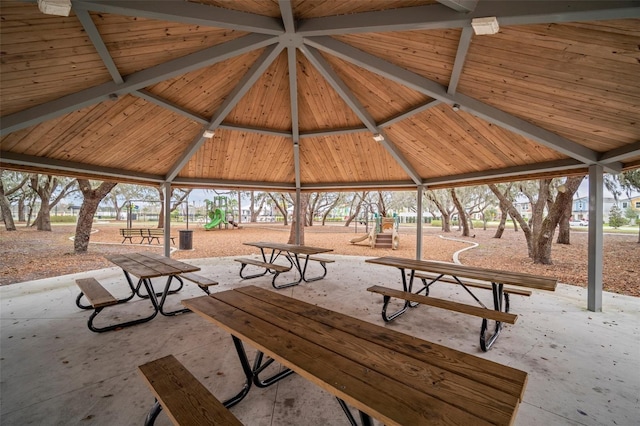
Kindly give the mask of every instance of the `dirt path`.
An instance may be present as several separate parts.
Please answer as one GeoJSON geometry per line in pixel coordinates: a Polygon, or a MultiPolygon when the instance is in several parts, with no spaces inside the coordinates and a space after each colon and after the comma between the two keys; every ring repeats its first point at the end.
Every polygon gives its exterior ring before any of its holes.
{"type": "MultiPolygon", "coordinates": [[[[127,226],[123,223],[95,223],[88,254],[74,255],[72,238],[76,225],[56,225],[52,232],[40,232],[20,226],[16,232],[0,231],[1,250],[0,265],[0,285],[2,285],[114,266],[104,259],[105,254],[127,251],[153,250],[159,252],[163,249],[157,245],[122,244],[118,229],[127,226]]],[[[439,229],[427,226],[424,230],[423,247],[423,259],[453,261],[453,253],[477,242],[478,247],[462,252],[459,256],[461,263],[496,269],[510,270],[555,277],[564,283],[586,287],[587,280],[587,233],[573,232],[570,246],[554,244],[552,252],[553,265],[534,265],[527,256],[523,232],[506,231],[501,239],[492,238],[495,231],[476,229],[474,238],[461,238],[456,230],[445,236],[439,229]]],[[[205,231],[201,226],[192,224],[194,251],[177,251],[172,255],[177,259],[201,258],[257,254],[255,248],[244,246],[242,242],[267,240],[287,242],[290,228],[275,224],[245,224],[242,229],[205,231]]],[[[606,235],[604,254],[604,289],[608,291],[640,297],[640,246],[635,235],[606,235]]],[[[364,234],[364,227],[360,226],[357,233],[351,228],[336,225],[314,226],[305,230],[305,244],[330,248],[337,254],[363,256],[383,256],[385,255],[415,258],[416,232],[414,227],[401,228],[399,250],[373,249],[364,244],[349,244],[350,239],[364,234]]],[[[183,226],[175,226],[172,232],[177,238],[183,226]]]]}

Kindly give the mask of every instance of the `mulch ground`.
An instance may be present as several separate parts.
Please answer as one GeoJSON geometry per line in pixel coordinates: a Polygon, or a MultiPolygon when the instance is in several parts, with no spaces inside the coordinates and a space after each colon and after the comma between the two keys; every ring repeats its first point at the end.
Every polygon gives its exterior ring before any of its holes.
{"type": "MultiPolygon", "coordinates": [[[[95,222],[88,253],[81,255],[74,255],[72,238],[75,232],[75,225],[54,225],[52,232],[40,232],[18,223],[18,231],[0,230],[1,253],[0,260],[0,285],[5,285],[114,266],[103,257],[108,254],[132,251],[151,250],[161,253],[163,249],[156,244],[123,244],[118,229],[126,226],[125,222],[107,223],[95,222]]],[[[587,232],[572,232],[570,245],[554,244],[552,251],[553,265],[536,265],[527,256],[526,245],[523,233],[507,229],[501,239],[492,238],[496,230],[473,229],[474,238],[460,238],[458,232],[442,233],[439,228],[425,226],[423,238],[423,258],[451,262],[454,253],[477,242],[477,247],[462,252],[458,257],[462,263],[486,268],[516,271],[558,278],[560,282],[585,287],[587,283],[587,232]]],[[[243,224],[241,229],[218,229],[206,231],[198,224],[191,224],[193,251],[175,251],[171,256],[177,259],[188,259],[256,254],[256,249],[242,244],[251,241],[269,241],[288,242],[289,228],[279,224],[258,224],[243,224]]],[[[605,235],[603,259],[604,267],[604,289],[611,292],[640,297],[640,246],[637,235],[605,235]]],[[[415,258],[416,230],[412,227],[401,228],[399,250],[369,248],[366,242],[351,245],[350,240],[364,234],[364,226],[358,226],[357,233],[353,226],[348,228],[341,225],[314,226],[305,228],[305,245],[333,248],[335,254],[378,257],[387,255],[415,258]]],[[[180,229],[185,229],[184,225],[172,226],[172,234],[176,236],[176,247],[180,229]]]]}

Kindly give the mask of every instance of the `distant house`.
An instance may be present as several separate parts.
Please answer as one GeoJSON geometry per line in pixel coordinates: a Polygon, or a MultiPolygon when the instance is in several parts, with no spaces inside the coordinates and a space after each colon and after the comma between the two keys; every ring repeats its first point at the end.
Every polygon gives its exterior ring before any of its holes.
{"type": "Polygon", "coordinates": [[[640,196],[635,197],[619,201],[619,204],[623,212],[630,208],[636,212],[636,216],[640,218],[640,196]]]}
{"type": "Polygon", "coordinates": [[[514,202],[514,206],[518,212],[519,212],[523,219],[527,220],[528,221],[532,216],[532,210],[530,202],[528,200],[526,201],[514,202]]]}
{"type": "MultiPolygon", "coordinates": [[[[589,197],[580,197],[573,200],[571,220],[576,221],[589,219],[589,197]]],[[[609,219],[609,214],[612,207],[617,204],[620,208],[621,204],[621,201],[616,202],[615,198],[611,197],[603,197],[603,221],[606,223],[609,219]]]]}

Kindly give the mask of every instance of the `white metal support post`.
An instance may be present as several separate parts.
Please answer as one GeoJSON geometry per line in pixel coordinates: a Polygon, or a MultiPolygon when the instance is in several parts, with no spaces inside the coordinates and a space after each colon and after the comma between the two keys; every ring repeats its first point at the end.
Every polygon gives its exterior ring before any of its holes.
{"type": "Polygon", "coordinates": [[[295,206],[294,210],[295,214],[295,244],[298,245],[300,244],[300,232],[301,226],[300,221],[303,216],[300,211],[301,203],[301,191],[299,187],[297,187],[295,195],[295,206]]]}
{"type": "Polygon", "coordinates": [[[589,168],[589,213],[588,244],[588,301],[587,310],[595,312],[602,312],[603,272],[603,175],[603,167],[600,165],[591,165],[589,168]]]}
{"type": "Polygon", "coordinates": [[[170,213],[171,207],[171,184],[168,182],[164,182],[161,186],[161,190],[163,194],[164,198],[164,210],[163,208],[164,216],[164,257],[170,257],[170,249],[171,217],[170,213]]]}
{"type": "Polygon", "coordinates": [[[423,196],[424,188],[421,184],[417,188],[417,208],[416,227],[417,225],[416,233],[416,260],[422,260],[423,242],[423,196]]]}

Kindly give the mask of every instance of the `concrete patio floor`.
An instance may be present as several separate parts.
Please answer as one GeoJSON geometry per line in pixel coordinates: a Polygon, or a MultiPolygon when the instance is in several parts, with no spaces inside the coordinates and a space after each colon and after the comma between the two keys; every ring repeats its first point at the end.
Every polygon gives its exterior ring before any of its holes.
{"type": "MultiPolygon", "coordinates": [[[[243,381],[230,336],[192,312],[173,317],[158,316],[150,322],[116,331],[98,334],[89,331],[86,325],[90,313],[74,306],[78,290],[74,279],[94,276],[116,296],[127,293],[120,268],[107,269],[0,287],[0,423],[4,425],[141,425],[154,399],[135,368],[140,364],[172,353],[221,400],[236,394],[243,381]]],[[[528,384],[514,424],[519,425],[637,425],[640,417],[640,298],[604,293],[602,313],[586,312],[586,289],[561,284],[555,293],[536,291],[531,297],[511,296],[511,311],[519,315],[516,325],[507,325],[489,353],[481,352],[478,341],[480,319],[421,305],[385,326],[528,372],[528,384]]],[[[398,270],[364,263],[364,257],[336,256],[325,279],[278,291],[287,295],[384,326],[380,313],[383,297],[365,291],[368,286],[378,284],[400,288],[398,270]]],[[[253,388],[245,400],[230,410],[246,425],[348,425],[334,397],[295,374],[266,389],[253,388]]],[[[220,282],[213,292],[250,284],[272,289],[268,276],[245,281],[238,277],[239,265],[230,258],[212,258],[187,261],[203,268],[201,273],[220,282]]],[[[148,301],[136,299],[125,304],[106,309],[98,318],[122,320],[144,314],[151,307],[148,301]]],[[[430,295],[468,302],[469,296],[456,286],[443,284],[433,288],[430,295]]],[[[169,299],[167,307],[179,307],[179,300],[204,294],[194,284],[186,283],[183,290],[169,299]]],[[[163,413],[156,424],[170,424],[163,413]]],[[[489,303],[489,291],[477,290],[489,303]]]]}

